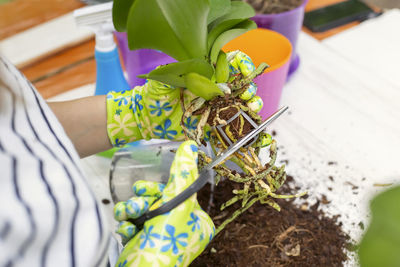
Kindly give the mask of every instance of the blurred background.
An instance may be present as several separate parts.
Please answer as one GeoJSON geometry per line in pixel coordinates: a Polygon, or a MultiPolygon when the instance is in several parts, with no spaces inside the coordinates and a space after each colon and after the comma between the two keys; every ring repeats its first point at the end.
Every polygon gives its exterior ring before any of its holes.
{"type": "MultiPolygon", "coordinates": [[[[74,10],[89,4],[94,4],[108,1],[101,0],[0,0],[0,42],[0,51],[11,59],[34,84],[46,99],[50,97],[95,81],[94,43],[93,34],[87,29],[78,29],[79,33],[70,33],[73,26],[73,20],[67,16],[74,10]],[[29,34],[35,34],[39,32],[44,35],[43,44],[35,39],[29,38],[29,34]],[[57,18],[64,18],[57,23],[44,24],[57,18]],[[30,39],[31,42],[18,42],[30,39]],[[44,43],[46,37],[51,41],[44,43]],[[53,34],[65,35],[63,37],[57,36],[53,34]],[[36,50],[40,46],[40,51],[29,51],[36,50]],[[58,85],[62,83],[62,88],[58,85]],[[67,33],[71,36],[66,37],[67,33]],[[49,35],[45,34],[47,30],[49,35]],[[50,35],[54,35],[52,39],[50,35]],[[70,79],[73,75],[74,79],[70,79]]],[[[400,0],[371,0],[367,2],[375,8],[382,9],[400,7],[400,0]]],[[[342,0],[311,0],[307,2],[306,11],[316,9],[333,3],[342,2],[342,0]]],[[[305,29],[306,32],[321,40],[355,25],[352,23],[324,33],[313,33],[305,29]]]]}

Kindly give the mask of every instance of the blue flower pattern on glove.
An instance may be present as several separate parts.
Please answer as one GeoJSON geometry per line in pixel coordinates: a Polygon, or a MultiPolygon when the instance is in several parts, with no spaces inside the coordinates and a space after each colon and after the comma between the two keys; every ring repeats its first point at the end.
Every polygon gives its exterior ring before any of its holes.
{"type": "Polygon", "coordinates": [[[152,238],[160,239],[161,237],[160,235],[156,233],[152,233],[153,227],[155,226],[151,225],[150,227],[146,228],[146,226],[144,227],[142,235],[141,234],[140,239],[144,239],[143,240],[140,245],[140,249],[144,249],[145,248],[147,243],[148,243],[150,247],[154,247],[155,245],[155,243],[152,238]]]}
{"type": "Polygon", "coordinates": [[[205,135],[204,136],[204,141],[206,142],[210,141],[211,135],[211,131],[206,131],[205,135]]]}
{"type": "Polygon", "coordinates": [[[129,107],[128,108],[129,110],[133,110],[131,111],[134,112],[133,107],[134,109],[134,100],[133,96],[128,96],[127,98],[129,99],[130,103],[129,107]]]}
{"type": "Polygon", "coordinates": [[[240,60],[240,63],[244,65],[248,70],[249,71],[253,71],[255,70],[255,66],[252,62],[249,57],[245,57],[245,58],[240,60]]]}
{"type": "Polygon", "coordinates": [[[178,267],[182,265],[179,265],[182,263],[183,259],[183,254],[179,255],[179,256],[177,260],[177,262],[174,267],[178,267]]]}
{"type": "Polygon", "coordinates": [[[125,98],[127,97],[120,97],[113,100],[118,103],[118,106],[125,105],[126,105],[130,102],[125,98]]]}
{"type": "Polygon", "coordinates": [[[193,153],[194,152],[198,152],[198,147],[195,145],[191,145],[190,147],[193,153]]]}
{"type": "Polygon", "coordinates": [[[124,241],[127,241],[133,237],[136,232],[137,228],[132,224],[128,222],[120,222],[119,225],[117,233],[121,236],[124,241]]]}
{"type": "Polygon", "coordinates": [[[215,235],[215,228],[213,225],[213,231],[214,232],[210,233],[209,240],[210,243],[211,241],[215,235]]]}
{"type": "Polygon", "coordinates": [[[118,267],[125,267],[127,263],[127,260],[125,260],[125,261],[121,263],[121,261],[118,265],[118,267]]]}
{"type": "Polygon", "coordinates": [[[193,224],[192,229],[191,229],[193,233],[196,229],[200,229],[200,226],[199,217],[192,212],[190,215],[190,216],[192,220],[190,220],[187,222],[187,226],[188,224],[189,226],[193,224]]]}
{"type": "Polygon", "coordinates": [[[177,131],[173,130],[168,130],[168,129],[172,124],[171,120],[170,119],[166,119],[164,123],[164,127],[163,127],[160,125],[159,125],[154,128],[158,131],[153,131],[154,134],[162,139],[173,139],[175,134],[176,135],[177,135],[177,131]]]}
{"type": "Polygon", "coordinates": [[[185,127],[190,131],[193,131],[197,129],[198,120],[199,119],[190,117],[186,119],[184,123],[185,127]]]}
{"type": "Polygon", "coordinates": [[[119,146],[117,147],[125,145],[127,143],[126,140],[120,139],[117,138],[115,141],[115,146],[119,146]]]}
{"type": "Polygon", "coordinates": [[[230,64],[229,65],[229,69],[230,75],[235,75],[239,73],[240,73],[240,71],[230,64]]]}
{"type": "Polygon", "coordinates": [[[182,240],[182,239],[186,239],[188,238],[188,234],[186,233],[182,233],[175,235],[175,227],[171,225],[167,224],[166,223],[165,229],[168,235],[167,236],[163,236],[162,239],[163,240],[169,241],[167,245],[164,245],[161,249],[162,252],[166,252],[172,249],[173,254],[177,255],[179,252],[178,244],[183,247],[187,247],[187,242],[182,240]]]}
{"type": "Polygon", "coordinates": [[[142,96],[139,94],[135,94],[134,103],[134,107],[132,109],[134,113],[139,111],[143,109],[143,105],[140,103],[142,99],[142,96]]]}
{"type": "Polygon", "coordinates": [[[146,188],[141,188],[141,189],[137,191],[135,190],[133,191],[135,191],[137,195],[142,195],[146,192],[146,188]]]}
{"type": "Polygon", "coordinates": [[[200,240],[199,238],[200,241],[204,240],[204,233],[201,233],[200,236],[200,240]]]}
{"type": "Polygon", "coordinates": [[[160,193],[161,192],[164,190],[165,186],[165,184],[159,183],[158,185],[160,193]]]}
{"type": "Polygon", "coordinates": [[[156,106],[152,105],[149,106],[151,110],[150,113],[151,114],[153,115],[156,114],[156,116],[161,116],[163,114],[163,110],[167,112],[173,109],[169,102],[166,102],[161,105],[161,102],[158,100],[156,100],[156,106]]]}
{"type": "MultiPolygon", "coordinates": [[[[129,105],[127,104],[130,103],[130,97],[123,96],[123,95],[125,92],[126,91],[122,91],[121,93],[122,94],[112,100],[115,100],[113,101],[118,103],[118,106],[124,105],[123,106],[129,105]]],[[[112,99],[111,97],[107,96],[107,99],[112,99]]]]}
{"type": "Polygon", "coordinates": [[[186,179],[190,174],[191,173],[186,170],[182,170],[181,173],[182,178],[186,179]]]}

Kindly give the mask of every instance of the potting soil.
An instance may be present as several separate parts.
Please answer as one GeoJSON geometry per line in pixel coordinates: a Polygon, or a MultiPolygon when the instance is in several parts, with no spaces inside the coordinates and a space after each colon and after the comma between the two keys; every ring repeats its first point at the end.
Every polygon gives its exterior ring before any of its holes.
{"type": "MultiPolygon", "coordinates": [[[[280,199],[278,202],[281,208],[280,212],[268,206],[257,203],[231,223],[227,225],[223,231],[219,233],[200,256],[190,266],[308,266],[342,266],[347,257],[345,251],[350,237],[341,230],[341,226],[337,221],[338,216],[328,218],[322,211],[318,209],[319,205],[329,205],[323,199],[310,207],[306,203],[300,206],[296,206],[293,201],[280,199]]],[[[233,188],[239,189],[239,185],[225,179],[215,188],[213,206],[210,207],[209,214],[217,226],[223,222],[232,212],[240,207],[240,202],[223,211],[219,211],[221,204],[231,198],[233,188]]],[[[200,205],[206,210],[209,202],[210,188],[205,186],[198,194],[200,205]]],[[[297,193],[292,177],[288,177],[286,184],[280,190],[280,194],[290,194],[297,193]]]]}

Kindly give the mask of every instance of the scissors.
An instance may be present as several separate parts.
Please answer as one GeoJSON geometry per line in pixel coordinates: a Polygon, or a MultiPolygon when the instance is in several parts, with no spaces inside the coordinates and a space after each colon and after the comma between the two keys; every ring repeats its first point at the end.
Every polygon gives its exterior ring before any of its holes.
{"type": "Polygon", "coordinates": [[[261,124],[237,142],[233,144],[218,156],[214,160],[208,164],[200,171],[199,176],[192,184],[172,199],[165,203],[160,207],[156,209],[146,212],[138,218],[134,219],[129,219],[129,221],[133,223],[140,229],[141,229],[146,221],[151,219],[159,215],[166,213],[170,211],[190,197],[197,192],[207,183],[208,179],[208,172],[213,168],[219,164],[223,162],[231,155],[246,144],[260,133],[272,122],[285,112],[288,108],[286,105],[277,111],[268,118],[261,124]]]}

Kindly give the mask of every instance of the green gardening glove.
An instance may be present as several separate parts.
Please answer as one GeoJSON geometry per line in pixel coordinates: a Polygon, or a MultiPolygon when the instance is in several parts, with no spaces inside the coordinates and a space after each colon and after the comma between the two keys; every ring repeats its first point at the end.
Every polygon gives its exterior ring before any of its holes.
{"type": "MultiPolygon", "coordinates": [[[[182,116],[181,90],[154,80],[147,80],[146,84],[142,86],[136,86],[134,89],[121,92],[110,92],[107,96],[107,128],[109,139],[114,146],[121,146],[131,142],[143,139],[149,140],[154,138],[175,140],[178,141],[184,140],[184,134],[180,125],[182,116]]],[[[230,52],[235,53],[230,62],[230,78],[233,79],[240,74],[246,76],[255,70],[255,66],[247,55],[241,52],[230,52]]],[[[245,92],[240,95],[243,100],[247,101],[249,108],[258,113],[262,107],[262,99],[256,95],[257,86],[252,82],[245,92]]],[[[196,131],[200,116],[193,116],[186,119],[184,122],[185,127],[190,131],[196,131]]],[[[192,100],[197,97],[188,90],[184,88],[183,93],[184,106],[187,108],[192,100]]],[[[210,134],[210,130],[206,128],[205,135],[205,141],[208,141],[210,134]]]]}
{"type": "Polygon", "coordinates": [[[197,167],[198,153],[198,147],[194,141],[186,141],[178,149],[173,163],[171,167],[169,181],[166,186],[162,184],[148,181],[139,181],[134,184],[133,189],[137,196],[125,202],[119,202],[114,208],[114,216],[120,223],[117,233],[121,234],[125,246],[117,262],[116,267],[129,266],[141,267],[148,266],[188,266],[205,248],[215,234],[215,227],[210,217],[200,207],[197,200],[197,193],[169,212],[155,217],[145,222],[142,230],[138,231],[135,225],[127,221],[128,218],[139,218],[145,211],[155,209],[176,196],[194,182],[199,176],[197,167]]]}

